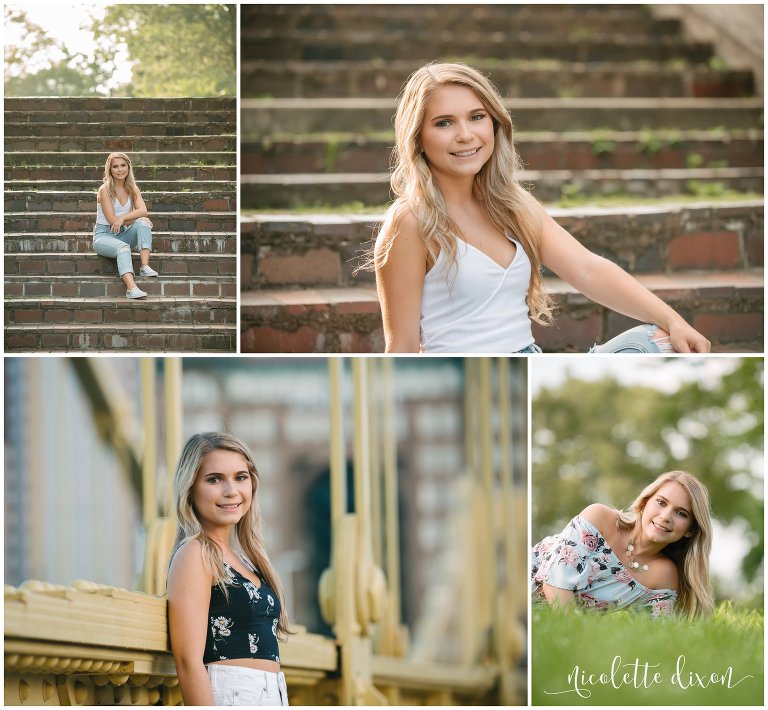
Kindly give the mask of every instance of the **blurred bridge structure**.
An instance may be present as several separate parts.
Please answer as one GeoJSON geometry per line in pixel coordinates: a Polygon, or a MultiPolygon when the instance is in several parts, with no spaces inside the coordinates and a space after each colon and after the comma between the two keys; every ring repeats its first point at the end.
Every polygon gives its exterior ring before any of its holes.
{"type": "MultiPolygon", "coordinates": [[[[252,444],[263,480],[259,492],[267,529],[279,530],[281,516],[294,528],[307,516],[310,535],[328,539],[328,560],[319,576],[289,572],[291,555],[267,534],[267,545],[286,585],[290,617],[299,609],[309,626],[295,625],[280,654],[292,705],[526,704],[527,515],[526,408],[526,361],[507,358],[430,359],[330,358],[301,362],[305,376],[311,370],[327,416],[314,413],[321,445],[310,458],[325,459],[328,474],[316,476],[314,494],[305,471],[268,476],[264,461],[280,472],[279,460],[252,444]],[[327,510],[294,512],[269,501],[280,489],[307,502],[327,497],[327,510]],[[322,620],[315,620],[301,594],[307,577],[322,620]],[[440,511],[434,521],[421,505],[440,511]],[[418,437],[432,437],[430,446],[418,444],[418,437]]],[[[171,477],[184,439],[219,406],[189,393],[195,380],[205,393],[215,372],[228,370],[230,359],[6,358],[6,404],[5,705],[180,705],[182,701],[167,635],[165,580],[175,529],[171,508],[171,477]],[[91,577],[65,583],[74,573],[91,577]],[[80,559],[85,539],[93,547],[80,559]]],[[[241,358],[231,364],[240,379],[220,379],[233,392],[262,371],[256,391],[266,393],[271,386],[299,400],[305,388],[290,361],[241,358]]],[[[241,419],[229,410],[219,424],[262,432],[285,452],[286,446],[255,409],[256,395],[241,419]]]]}

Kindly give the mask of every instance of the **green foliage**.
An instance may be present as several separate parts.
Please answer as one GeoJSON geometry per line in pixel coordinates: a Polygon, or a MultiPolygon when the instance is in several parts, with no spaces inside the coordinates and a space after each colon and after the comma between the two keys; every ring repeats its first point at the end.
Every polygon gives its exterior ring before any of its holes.
{"type": "Polygon", "coordinates": [[[726,71],[728,68],[727,62],[722,57],[714,55],[710,58],[708,63],[710,68],[714,71],[721,72],[726,71]]]}
{"type": "Polygon", "coordinates": [[[577,198],[581,195],[581,185],[574,183],[563,183],[560,188],[561,194],[561,201],[566,203],[577,198]]]}
{"type": "Polygon", "coordinates": [[[610,131],[595,131],[592,141],[592,152],[596,155],[603,156],[612,154],[616,148],[616,142],[610,137],[614,134],[610,131]]]}
{"type": "Polygon", "coordinates": [[[664,147],[665,143],[662,137],[657,132],[647,129],[645,129],[640,132],[639,141],[640,150],[647,155],[651,156],[659,152],[664,147]]]}
{"type": "MultiPolygon", "coordinates": [[[[562,529],[568,520],[594,501],[625,509],[643,487],[662,472],[675,469],[688,470],[702,479],[710,489],[714,515],[725,524],[740,522],[747,528],[746,538],[751,548],[742,564],[745,580],[754,580],[763,558],[763,480],[754,473],[754,462],[762,459],[764,414],[763,405],[763,364],[761,358],[734,359],[735,368],[712,386],[696,381],[682,383],[673,396],[647,386],[626,386],[609,377],[591,383],[571,378],[556,389],[543,388],[533,402],[532,454],[533,464],[533,540],[539,540],[562,529]]],[[[675,369],[677,360],[657,360],[657,367],[675,369]]]]}
{"type": "Polygon", "coordinates": [[[97,58],[88,58],[84,53],[73,53],[60,41],[51,37],[38,25],[30,21],[25,11],[12,8],[5,5],[4,10],[5,27],[22,28],[22,38],[19,44],[4,43],[5,72],[4,77],[5,96],[69,96],[104,95],[108,93],[106,83],[115,68],[97,58]]]}
{"type": "Polygon", "coordinates": [[[682,705],[763,705],[763,611],[737,608],[727,602],[720,605],[709,619],[692,621],[679,618],[652,619],[642,613],[624,612],[601,614],[592,612],[560,611],[538,604],[534,605],[532,617],[532,674],[533,704],[596,705],[650,705],[661,704],[671,707],[682,705]],[[632,670],[637,658],[641,670],[649,663],[647,682],[643,683],[643,673],[638,673],[638,688],[633,678],[628,684],[616,689],[609,684],[580,685],[592,694],[584,699],[575,692],[550,694],[574,688],[567,680],[576,665],[588,674],[610,674],[612,662],[619,655],[623,664],[633,664],[615,677],[632,670]],[[684,688],[671,682],[680,656],[684,656],[684,669],[680,676],[688,687],[691,672],[710,678],[713,673],[723,675],[732,667],[731,685],[741,682],[730,689],[714,682],[706,688],[694,686],[684,688]],[[653,672],[659,672],[659,683],[653,684],[653,672]]]}
{"type": "Polygon", "coordinates": [[[704,157],[700,153],[692,152],[687,154],[685,159],[687,168],[695,169],[696,168],[701,167],[704,161],[704,157]]]}
{"type": "Polygon", "coordinates": [[[94,10],[91,28],[96,44],[93,57],[71,52],[62,42],[50,36],[40,27],[30,21],[24,11],[4,6],[5,25],[21,26],[23,38],[18,45],[5,44],[5,94],[9,96],[67,96],[112,95],[151,97],[174,96],[234,96],[236,89],[236,11],[234,5],[206,4],[202,5],[111,5],[106,7],[103,18],[98,18],[94,10]],[[113,77],[126,51],[132,67],[132,79],[129,84],[115,87],[113,77]]]}
{"type": "Polygon", "coordinates": [[[172,96],[208,96],[235,95],[236,87],[236,12],[235,5],[202,4],[198,5],[112,5],[107,8],[103,20],[94,22],[93,29],[103,58],[113,57],[121,43],[127,45],[133,68],[131,95],[149,97],[172,96]]]}
{"type": "Polygon", "coordinates": [[[692,194],[702,198],[719,197],[723,195],[727,192],[727,186],[721,181],[692,180],[686,181],[686,189],[692,194]]]}
{"type": "Polygon", "coordinates": [[[336,140],[329,140],[326,144],[325,166],[325,170],[328,174],[333,172],[337,161],[340,148],[340,143],[336,140]]]}

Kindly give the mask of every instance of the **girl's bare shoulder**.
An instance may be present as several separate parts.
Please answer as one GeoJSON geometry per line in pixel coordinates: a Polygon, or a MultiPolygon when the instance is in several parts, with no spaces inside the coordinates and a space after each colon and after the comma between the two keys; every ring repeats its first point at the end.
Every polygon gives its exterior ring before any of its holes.
{"type": "Polygon", "coordinates": [[[618,511],[610,506],[598,503],[593,503],[580,512],[580,517],[586,520],[595,527],[602,531],[615,525],[618,515],[618,511]]]}
{"type": "Polygon", "coordinates": [[[425,246],[421,234],[417,217],[409,207],[403,205],[387,213],[377,238],[375,248],[377,252],[386,251],[389,256],[409,258],[417,254],[425,254],[425,246]]]}
{"type": "Polygon", "coordinates": [[[203,559],[202,550],[202,544],[200,540],[195,537],[186,541],[178,548],[173,556],[169,572],[169,576],[193,577],[204,576],[213,577],[207,569],[203,559]]]}

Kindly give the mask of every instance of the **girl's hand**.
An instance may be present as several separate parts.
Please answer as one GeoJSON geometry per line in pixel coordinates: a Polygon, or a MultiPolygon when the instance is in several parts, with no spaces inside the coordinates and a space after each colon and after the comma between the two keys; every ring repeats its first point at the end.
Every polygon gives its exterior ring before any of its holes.
{"type": "Polygon", "coordinates": [[[116,216],[111,224],[111,231],[116,234],[118,234],[125,221],[124,217],[120,216],[116,216]]]}
{"type": "Polygon", "coordinates": [[[682,319],[673,323],[669,328],[670,342],[675,351],[681,353],[710,353],[712,343],[682,319]]]}

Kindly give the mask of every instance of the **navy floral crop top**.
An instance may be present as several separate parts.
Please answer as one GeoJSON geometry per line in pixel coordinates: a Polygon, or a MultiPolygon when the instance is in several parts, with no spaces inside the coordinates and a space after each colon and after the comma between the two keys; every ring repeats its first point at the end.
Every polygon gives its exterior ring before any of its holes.
{"type": "Polygon", "coordinates": [[[263,659],[280,662],[277,635],[277,628],[280,611],[280,604],[276,594],[266,584],[259,573],[262,586],[258,587],[225,562],[231,580],[227,584],[229,595],[228,601],[218,584],[212,587],[209,609],[209,620],[203,664],[223,660],[244,658],[263,659]]]}

